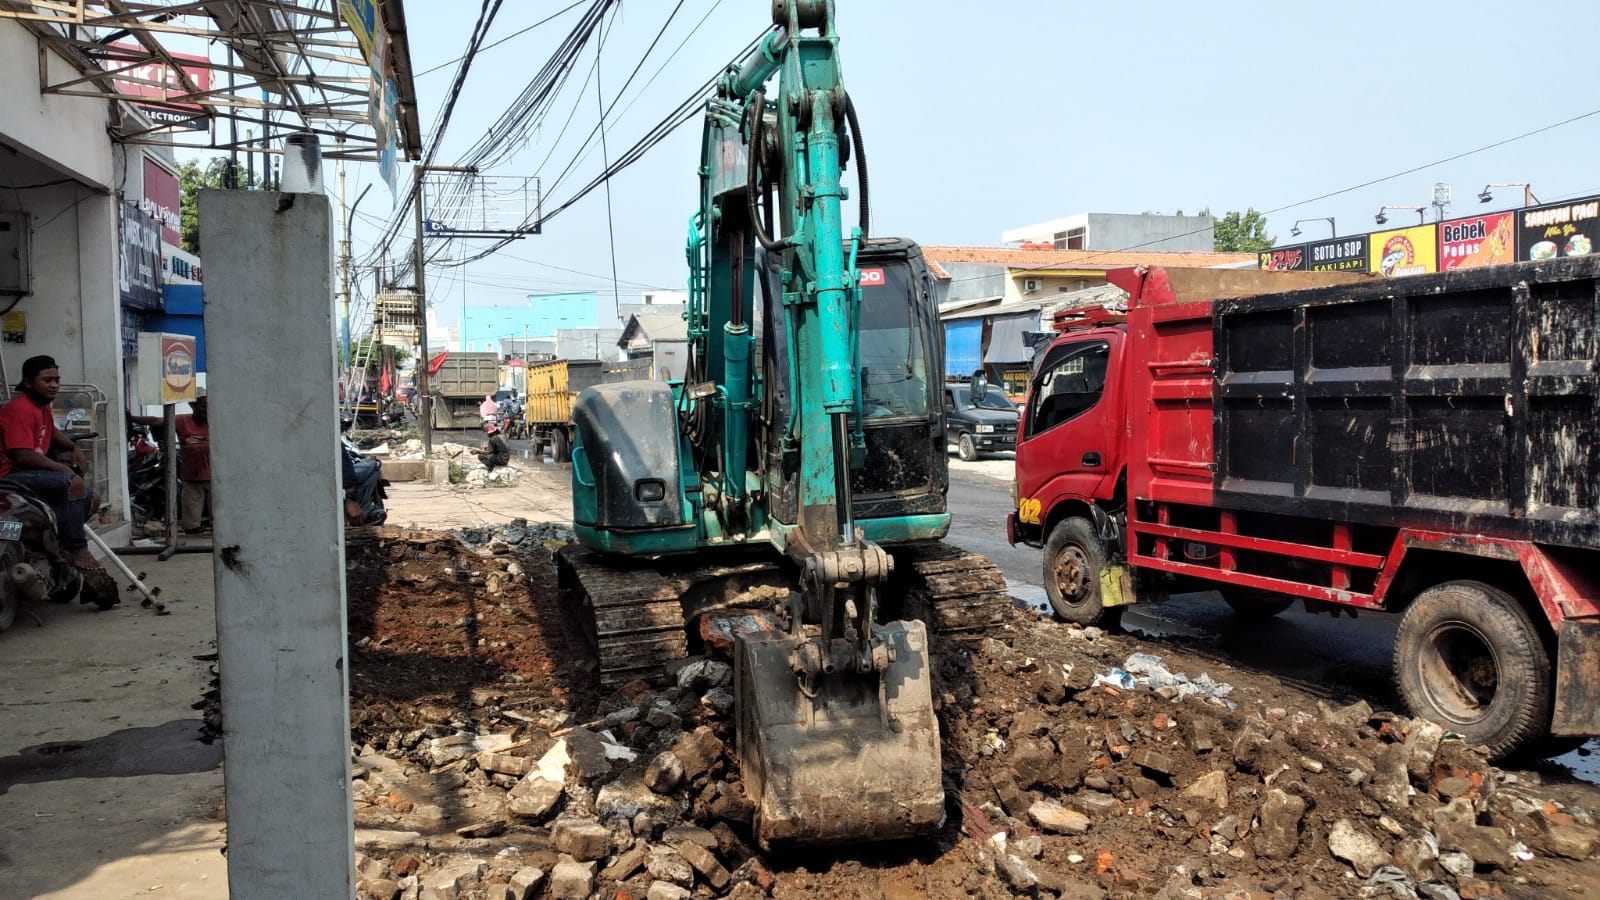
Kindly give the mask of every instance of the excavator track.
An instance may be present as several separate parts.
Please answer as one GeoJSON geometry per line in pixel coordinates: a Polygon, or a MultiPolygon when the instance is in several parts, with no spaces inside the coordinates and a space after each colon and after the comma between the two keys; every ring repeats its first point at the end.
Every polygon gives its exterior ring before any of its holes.
{"type": "Polygon", "coordinates": [[[904,597],[904,616],[927,622],[930,633],[949,635],[984,631],[1001,623],[1012,601],[1004,577],[996,565],[988,558],[942,542],[926,542],[890,547],[895,567],[890,589],[904,597]]]}
{"type": "MultiPolygon", "coordinates": [[[[637,679],[651,679],[664,675],[669,664],[688,655],[688,629],[693,616],[704,611],[750,604],[750,591],[762,587],[792,589],[793,577],[774,561],[711,566],[665,561],[633,561],[611,557],[571,544],[556,553],[562,597],[598,659],[601,685],[611,689],[637,679]]],[[[980,632],[999,624],[1011,601],[1003,575],[990,560],[939,541],[891,547],[896,569],[887,588],[888,599],[901,598],[903,616],[927,622],[929,633],[952,634],[980,632]]]]}
{"type": "Polygon", "coordinates": [[[689,565],[667,561],[633,561],[606,556],[571,543],[555,553],[562,595],[598,659],[601,685],[610,689],[638,679],[652,679],[664,675],[668,664],[687,657],[689,614],[725,605],[695,597],[697,586],[721,583],[733,594],[784,577],[775,563],[759,562],[717,566],[689,565]]]}

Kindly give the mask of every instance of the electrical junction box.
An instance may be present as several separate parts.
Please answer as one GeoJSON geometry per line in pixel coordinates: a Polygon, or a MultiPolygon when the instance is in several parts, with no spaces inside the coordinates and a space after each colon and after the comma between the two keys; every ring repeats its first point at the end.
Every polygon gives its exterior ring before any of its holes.
{"type": "Polygon", "coordinates": [[[31,294],[30,239],[29,214],[19,211],[0,211],[0,296],[20,297],[31,294]]]}

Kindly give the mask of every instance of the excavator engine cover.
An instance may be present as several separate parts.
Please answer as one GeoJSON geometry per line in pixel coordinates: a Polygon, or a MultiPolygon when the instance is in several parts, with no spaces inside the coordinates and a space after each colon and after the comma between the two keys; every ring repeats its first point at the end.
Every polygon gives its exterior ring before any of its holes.
{"type": "Polygon", "coordinates": [[[802,641],[779,630],[740,635],[735,646],[735,686],[737,693],[737,744],[746,791],[756,806],[754,833],[761,848],[898,839],[934,833],[944,822],[938,724],[933,710],[928,639],[921,621],[895,621],[876,628],[891,657],[883,673],[836,672],[817,679],[815,697],[803,692],[790,660],[802,641]]]}

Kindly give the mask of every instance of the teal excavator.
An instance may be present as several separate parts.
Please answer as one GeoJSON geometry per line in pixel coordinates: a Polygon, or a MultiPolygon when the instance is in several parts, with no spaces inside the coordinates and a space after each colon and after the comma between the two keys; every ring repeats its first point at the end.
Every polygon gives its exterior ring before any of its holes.
{"type": "Polygon", "coordinates": [[[680,382],[635,381],[589,387],[574,401],[573,498],[577,542],[557,556],[563,585],[596,648],[605,685],[658,676],[726,622],[745,623],[733,636],[737,743],[744,790],[756,805],[754,833],[763,847],[903,838],[934,832],[944,820],[938,726],[932,701],[929,632],[977,632],[997,622],[1010,599],[993,563],[940,542],[949,529],[947,456],[942,416],[942,350],[931,276],[916,243],[868,236],[869,196],[862,133],[840,73],[832,0],[774,0],[773,27],[747,59],[730,69],[707,104],[700,171],[701,201],[690,227],[689,362],[680,382]],[[847,231],[842,220],[845,166],[853,166],[861,220],[847,231]]]}

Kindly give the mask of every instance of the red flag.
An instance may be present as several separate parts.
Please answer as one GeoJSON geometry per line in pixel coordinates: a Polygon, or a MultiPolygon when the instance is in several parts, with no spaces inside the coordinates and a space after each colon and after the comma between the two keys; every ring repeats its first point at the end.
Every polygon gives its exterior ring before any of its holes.
{"type": "Polygon", "coordinates": [[[391,383],[389,370],[386,368],[381,372],[380,383],[380,394],[384,396],[389,396],[391,383]]]}
{"type": "Polygon", "coordinates": [[[437,375],[448,355],[450,351],[446,350],[429,360],[429,373],[430,377],[437,375]]]}

